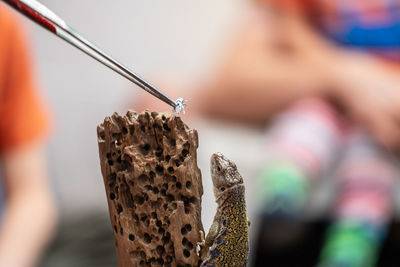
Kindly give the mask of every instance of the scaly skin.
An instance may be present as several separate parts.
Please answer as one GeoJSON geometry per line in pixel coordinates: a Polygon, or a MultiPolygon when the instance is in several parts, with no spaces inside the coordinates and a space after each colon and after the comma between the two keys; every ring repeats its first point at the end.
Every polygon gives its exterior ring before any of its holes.
{"type": "Polygon", "coordinates": [[[237,169],[236,165],[219,153],[214,153],[211,158],[211,171],[214,188],[214,192],[218,206],[214,220],[206,239],[200,244],[204,249],[208,250],[206,257],[201,266],[215,267],[224,266],[238,266],[242,267],[247,265],[249,250],[249,222],[247,216],[245,200],[245,189],[242,178],[237,169]]]}

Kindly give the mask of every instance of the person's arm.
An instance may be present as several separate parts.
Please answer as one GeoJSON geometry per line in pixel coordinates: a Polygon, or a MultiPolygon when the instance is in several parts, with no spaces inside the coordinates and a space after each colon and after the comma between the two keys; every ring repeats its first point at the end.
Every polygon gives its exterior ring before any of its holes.
{"type": "Polygon", "coordinates": [[[42,145],[35,145],[8,152],[2,156],[1,163],[3,168],[6,199],[5,207],[0,232],[0,267],[30,267],[35,265],[44,247],[52,235],[56,222],[56,209],[54,200],[50,188],[46,170],[45,158],[42,145]]]}
{"type": "Polygon", "coordinates": [[[329,42],[319,35],[301,15],[294,13],[282,13],[275,15],[266,12],[259,19],[253,16],[249,24],[238,34],[238,38],[234,41],[219,71],[205,88],[201,90],[196,98],[198,112],[216,118],[220,117],[230,119],[234,119],[252,123],[264,124],[276,112],[294,101],[307,96],[320,96],[334,99],[341,104],[349,116],[373,135],[382,143],[389,147],[400,148],[400,109],[400,92],[399,88],[400,78],[397,73],[390,70],[379,60],[374,57],[352,50],[345,50],[329,42]]]}
{"type": "MultiPolygon", "coordinates": [[[[200,81],[195,85],[181,85],[182,78],[168,76],[168,80],[163,79],[157,84],[163,84],[162,89],[168,89],[164,92],[174,99],[181,97],[188,98],[186,119],[191,116],[199,114],[221,119],[238,120],[242,122],[263,124],[277,110],[289,102],[299,98],[313,94],[320,95],[324,94],[324,89],[321,85],[327,83],[322,75],[315,75],[311,69],[314,63],[308,63],[302,58],[293,57],[289,52],[293,47],[288,47],[287,34],[280,31],[275,18],[266,17],[263,12],[256,12],[249,15],[249,19],[238,29],[230,42],[226,43],[221,58],[217,60],[216,70],[206,82],[200,81]],[[185,91],[188,86],[195,87],[192,92],[185,91]]],[[[148,109],[157,111],[170,110],[167,105],[157,100],[153,96],[146,94],[133,107],[138,110],[148,109]]]]}
{"type": "Polygon", "coordinates": [[[197,109],[203,114],[214,117],[219,117],[238,120],[250,123],[264,124],[274,113],[295,100],[307,96],[315,95],[322,96],[327,94],[328,89],[326,85],[330,82],[327,67],[320,65],[329,63],[309,58],[299,51],[292,32],[302,35],[292,29],[293,19],[268,13],[260,12],[256,16],[252,15],[250,19],[238,32],[236,37],[228,46],[227,52],[217,71],[196,98],[198,102],[197,109]]]}
{"type": "Polygon", "coordinates": [[[44,144],[49,131],[48,113],[39,97],[30,59],[30,51],[26,35],[15,14],[7,7],[0,4],[0,108],[0,162],[1,170],[0,179],[3,186],[0,190],[4,191],[3,208],[0,215],[0,267],[29,267],[34,266],[53,231],[56,220],[55,203],[51,194],[49,182],[47,178],[44,150],[44,144]]]}

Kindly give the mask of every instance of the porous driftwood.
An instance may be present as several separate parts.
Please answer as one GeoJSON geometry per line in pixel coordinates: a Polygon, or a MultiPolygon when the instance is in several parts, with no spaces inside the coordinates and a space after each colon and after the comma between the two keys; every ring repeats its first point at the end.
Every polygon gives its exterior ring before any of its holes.
{"type": "Polygon", "coordinates": [[[198,135],[196,130],[190,130],[179,118],[166,113],[146,112],[138,114],[130,110],[125,117],[115,114],[105,118],[104,123],[98,126],[97,132],[101,166],[107,197],[111,221],[114,232],[119,267],[136,266],[198,266],[202,259],[196,254],[196,245],[200,240],[200,231],[204,231],[201,221],[201,197],[203,193],[200,170],[197,166],[196,150],[198,146],[198,135]]]}

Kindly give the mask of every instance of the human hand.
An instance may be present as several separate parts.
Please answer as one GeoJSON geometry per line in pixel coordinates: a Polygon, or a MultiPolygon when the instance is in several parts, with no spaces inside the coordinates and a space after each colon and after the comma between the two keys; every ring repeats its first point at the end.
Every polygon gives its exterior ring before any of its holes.
{"type": "Polygon", "coordinates": [[[364,128],[382,144],[388,148],[394,150],[400,150],[400,74],[376,59],[363,55],[345,54],[345,60],[338,60],[338,64],[336,69],[335,82],[334,94],[343,105],[350,118],[364,128]]]}

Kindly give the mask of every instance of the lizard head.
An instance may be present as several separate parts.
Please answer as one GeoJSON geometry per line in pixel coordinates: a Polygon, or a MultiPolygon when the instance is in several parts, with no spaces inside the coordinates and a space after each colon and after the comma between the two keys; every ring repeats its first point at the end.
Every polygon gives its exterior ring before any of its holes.
{"type": "Polygon", "coordinates": [[[224,192],[227,189],[235,185],[243,183],[243,179],[239,173],[235,164],[220,153],[214,153],[211,157],[211,165],[210,163],[211,170],[211,174],[214,187],[214,193],[217,194],[224,192]]]}

